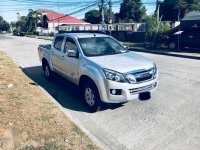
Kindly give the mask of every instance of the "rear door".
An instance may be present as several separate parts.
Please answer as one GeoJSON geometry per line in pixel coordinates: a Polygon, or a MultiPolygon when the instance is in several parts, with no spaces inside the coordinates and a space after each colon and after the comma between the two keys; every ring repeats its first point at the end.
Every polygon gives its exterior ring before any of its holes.
{"type": "Polygon", "coordinates": [[[52,64],[54,71],[58,72],[59,73],[63,73],[63,68],[61,67],[62,65],[62,60],[64,59],[64,55],[62,51],[61,51],[64,45],[64,36],[59,36],[55,37],[55,38],[52,48],[51,58],[52,64]]]}

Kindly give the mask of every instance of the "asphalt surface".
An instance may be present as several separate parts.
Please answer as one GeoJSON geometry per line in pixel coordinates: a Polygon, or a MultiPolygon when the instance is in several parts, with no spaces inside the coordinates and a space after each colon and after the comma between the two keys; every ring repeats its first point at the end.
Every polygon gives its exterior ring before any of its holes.
{"type": "Polygon", "coordinates": [[[39,39],[34,39],[23,37],[18,37],[4,36],[0,35],[0,50],[4,51],[13,58],[13,59],[22,69],[36,84],[36,86],[40,86],[54,98],[55,103],[59,103],[59,107],[76,123],[87,133],[106,149],[111,149],[115,150],[119,149],[142,150],[161,150],[175,149],[188,150],[200,150],[200,60],[152,54],[135,52],[139,54],[154,60],[156,63],[160,72],[159,83],[159,87],[150,100],[146,101],[134,100],[123,105],[114,106],[97,113],[89,113],[78,95],[78,90],[66,81],[56,80],[52,82],[47,81],[44,77],[38,57],[37,48],[38,44],[47,44],[51,42],[39,39]]]}

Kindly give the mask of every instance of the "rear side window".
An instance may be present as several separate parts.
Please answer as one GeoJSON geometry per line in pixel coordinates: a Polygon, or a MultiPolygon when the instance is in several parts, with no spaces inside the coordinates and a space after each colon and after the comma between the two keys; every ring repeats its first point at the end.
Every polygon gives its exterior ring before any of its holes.
{"type": "Polygon", "coordinates": [[[54,43],[54,47],[58,50],[61,51],[62,44],[64,37],[62,36],[57,36],[54,43]]]}

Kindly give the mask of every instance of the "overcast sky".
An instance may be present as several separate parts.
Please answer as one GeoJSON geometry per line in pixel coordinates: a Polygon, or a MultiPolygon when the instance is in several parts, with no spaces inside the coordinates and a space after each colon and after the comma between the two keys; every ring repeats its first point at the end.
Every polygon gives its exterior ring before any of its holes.
{"type": "MultiPolygon", "coordinates": [[[[18,20],[17,19],[17,14],[15,13],[19,12],[20,16],[27,15],[29,9],[31,9],[35,10],[39,8],[41,8],[50,9],[64,14],[68,14],[73,13],[92,4],[96,3],[101,0],[0,0],[0,16],[3,16],[4,19],[9,22],[18,20]]],[[[147,10],[147,14],[152,14],[155,10],[155,4],[156,0],[142,0],[147,10]]],[[[98,3],[97,5],[89,7],[88,9],[79,13],[77,13],[73,15],[71,15],[80,19],[84,18],[84,13],[92,9],[98,9],[98,3]]],[[[113,11],[115,12],[119,12],[120,2],[122,2],[122,0],[111,0],[114,2],[113,5],[113,11]]],[[[106,1],[108,0],[104,0],[106,1]]]]}

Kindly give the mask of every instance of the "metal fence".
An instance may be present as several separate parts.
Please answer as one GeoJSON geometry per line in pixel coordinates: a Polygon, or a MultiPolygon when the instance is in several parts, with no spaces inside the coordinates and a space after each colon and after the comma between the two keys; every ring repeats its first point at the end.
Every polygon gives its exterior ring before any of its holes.
{"type": "Polygon", "coordinates": [[[86,25],[80,24],[63,24],[59,26],[58,26],[55,28],[59,31],[99,31],[103,30],[108,31],[124,31],[141,32],[145,32],[146,26],[145,28],[145,23],[120,23],[116,24],[84,24],[86,25]]]}

